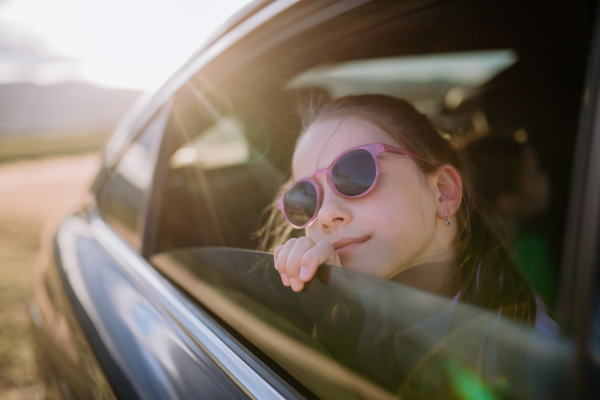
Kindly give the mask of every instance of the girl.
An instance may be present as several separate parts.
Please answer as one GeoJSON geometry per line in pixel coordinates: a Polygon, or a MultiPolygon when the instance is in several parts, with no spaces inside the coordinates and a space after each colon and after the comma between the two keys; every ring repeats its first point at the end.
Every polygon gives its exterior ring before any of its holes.
{"type": "Polygon", "coordinates": [[[428,119],[405,101],[381,95],[345,96],[318,109],[311,106],[303,116],[303,131],[298,140],[292,161],[293,178],[283,189],[277,203],[278,212],[271,215],[268,225],[269,235],[263,238],[263,248],[273,241],[275,264],[284,284],[299,292],[313,278],[319,265],[323,263],[406,284],[493,310],[530,325],[535,324],[537,307],[535,295],[516,269],[506,249],[487,221],[484,211],[475,199],[467,164],[451,144],[440,136],[428,119]],[[294,228],[304,229],[305,236],[291,238],[294,228]]]}

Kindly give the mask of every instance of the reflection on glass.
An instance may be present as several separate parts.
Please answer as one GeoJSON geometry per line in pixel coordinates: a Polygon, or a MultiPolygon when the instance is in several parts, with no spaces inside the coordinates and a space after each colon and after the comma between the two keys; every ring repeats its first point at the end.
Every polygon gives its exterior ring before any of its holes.
{"type": "Polygon", "coordinates": [[[428,398],[479,399],[513,398],[517,399],[560,398],[564,395],[567,371],[571,368],[572,350],[568,342],[543,336],[529,328],[478,308],[402,285],[322,265],[309,291],[296,293],[282,285],[271,254],[227,248],[207,248],[159,254],[150,260],[160,271],[208,308],[280,367],[320,398],[331,399],[391,398],[416,399],[428,398]]]}
{"type": "Polygon", "coordinates": [[[197,165],[207,170],[220,168],[228,166],[242,164],[246,162],[250,159],[250,147],[244,135],[245,129],[243,122],[234,116],[219,120],[216,124],[212,125],[199,135],[191,142],[177,150],[172,156],[170,160],[170,167],[174,169],[191,165],[197,165]]]}
{"type": "Polygon", "coordinates": [[[143,146],[138,143],[133,143],[123,157],[117,167],[116,172],[122,175],[125,180],[138,189],[142,191],[146,190],[150,186],[152,175],[152,165],[149,151],[143,146]]]}
{"type": "Polygon", "coordinates": [[[154,171],[154,158],[157,152],[160,138],[168,117],[170,108],[166,105],[159,113],[145,128],[134,142],[128,148],[117,165],[114,172],[98,193],[98,204],[101,213],[122,236],[135,247],[139,247],[140,241],[138,232],[140,215],[146,191],[150,187],[154,171]]]}
{"type": "Polygon", "coordinates": [[[315,187],[309,182],[304,181],[296,183],[292,188],[290,188],[287,192],[284,198],[284,210],[289,220],[296,225],[301,226],[309,222],[316,212],[317,206],[317,193],[315,187]]]}
{"type": "Polygon", "coordinates": [[[364,149],[360,149],[344,155],[336,162],[332,170],[331,178],[336,188],[342,193],[347,196],[357,196],[363,194],[372,186],[377,174],[377,168],[372,155],[364,149]]]}

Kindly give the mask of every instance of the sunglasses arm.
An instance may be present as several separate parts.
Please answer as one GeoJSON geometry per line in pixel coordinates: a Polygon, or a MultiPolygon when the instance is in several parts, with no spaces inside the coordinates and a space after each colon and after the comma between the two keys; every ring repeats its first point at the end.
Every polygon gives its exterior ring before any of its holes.
{"type": "Polygon", "coordinates": [[[282,194],[278,199],[276,203],[277,210],[284,211],[284,205],[283,201],[284,195],[282,194]]]}
{"type": "Polygon", "coordinates": [[[380,144],[382,145],[382,147],[381,151],[395,154],[402,155],[417,159],[426,163],[431,164],[430,162],[412,153],[400,148],[389,145],[384,144],[380,144]]]}

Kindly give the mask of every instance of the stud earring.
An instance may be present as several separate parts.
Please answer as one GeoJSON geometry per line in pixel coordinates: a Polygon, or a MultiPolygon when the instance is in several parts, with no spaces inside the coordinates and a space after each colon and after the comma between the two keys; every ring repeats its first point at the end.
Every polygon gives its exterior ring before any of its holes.
{"type": "Polygon", "coordinates": [[[453,223],[454,222],[450,219],[448,217],[447,213],[445,213],[445,219],[446,217],[445,226],[447,227],[451,227],[453,223]]]}

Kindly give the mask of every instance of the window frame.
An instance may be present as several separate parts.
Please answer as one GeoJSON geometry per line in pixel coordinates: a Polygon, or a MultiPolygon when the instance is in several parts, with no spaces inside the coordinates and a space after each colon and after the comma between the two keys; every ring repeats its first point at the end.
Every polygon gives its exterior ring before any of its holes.
{"type": "Polygon", "coordinates": [[[588,55],[589,59],[584,91],[585,98],[582,107],[577,135],[577,140],[567,218],[568,224],[565,232],[563,266],[563,274],[560,279],[559,311],[565,323],[565,333],[573,338],[576,359],[573,376],[574,398],[587,398],[587,394],[594,384],[591,380],[594,367],[590,350],[590,341],[592,314],[599,288],[596,282],[600,273],[600,204],[600,141],[600,6],[597,5],[592,42],[588,55]]]}
{"type": "Polygon", "coordinates": [[[121,237],[125,243],[126,243],[138,252],[143,249],[148,211],[151,200],[151,195],[154,185],[158,156],[161,150],[166,125],[168,122],[168,115],[172,104],[169,100],[156,112],[149,117],[144,124],[135,134],[120,153],[119,158],[104,172],[102,182],[94,182],[96,187],[93,191],[94,199],[97,209],[97,215],[121,237]],[[152,147],[150,150],[150,163],[152,166],[151,177],[149,187],[144,191],[138,212],[137,219],[137,224],[133,235],[139,244],[137,245],[124,238],[113,226],[109,221],[103,218],[100,210],[99,199],[100,194],[110,180],[114,177],[117,167],[127,152],[151,124],[159,121],[164,118],[162,129],[153,140],[152,147]]]}

